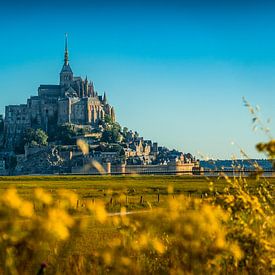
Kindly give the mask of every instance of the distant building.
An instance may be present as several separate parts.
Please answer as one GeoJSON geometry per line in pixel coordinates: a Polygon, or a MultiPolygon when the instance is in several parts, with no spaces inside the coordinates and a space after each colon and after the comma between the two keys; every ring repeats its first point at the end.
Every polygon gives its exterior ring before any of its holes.
{"type": "Polygon", "coordinates": [[[95,90],[93,83],[86,78],[75,77],[69,63],[68,43],[66,36],[64,59],[64,63],[60,73],[60,80],[58,85],[40,85],[38,89],[38,96],[32,96],[27,100],[27,104],[15,105],[6,106],[5,113],[5,131],[6,135],[5,146],[7,148],[12,149],[26,128],[40,128],[47,132],[50,125],[59,125],[69,123],[80,125],[87,125],[96,126],[100,120],[104,119],[105,115],[109,115],[115,122],[115,112],[113,107],[108,104],[106,93],[101,97],[95,90]]]}

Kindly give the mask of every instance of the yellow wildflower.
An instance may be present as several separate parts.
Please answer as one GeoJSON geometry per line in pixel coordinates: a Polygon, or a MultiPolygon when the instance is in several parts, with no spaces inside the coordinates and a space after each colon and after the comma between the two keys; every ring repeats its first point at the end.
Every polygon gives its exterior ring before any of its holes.
{"type": "Polygon", "coordinates": [[[154,239],[152,242],[152,244],[154,248],[159,254],[163,254],[165,250],[165,246],[162,244],[162,242],[157,239],[154,239]]]}
{"type": "Polygon", "coordinates": [[[23,201],[21,204],[20,208],[19,209],[19,214],[24,217],[30,217],[32,216],[34,211],[33,210],[33,205],[32,203],[27,201],[23,201]]]}
{"type": "Polygon", "coordinates": [[[120,258],[122,265],[126,266],[129,266],[131,264],[131,260],[127,257],[121,257],[121,260],[120,258]]]}
{"type": "Polygon", "coordinates": [[[48,194],[41,188],[36,188],[34,194],[35,192],[35,197],[42,202],[46,204],[47,204],[47,205],[52,203],[52,197],[48,194]]]}
{"type": "MultiPolygon", "coordinates": [[[[75,206],[77,201],[78,197],[75,193],[69,190],[61,189],[63,190],[59,190],[58,193],[61,198],[63,198],[68,201],[71,206],[75,206]]],[[[66,202],[62,201],[63,202],[65,203],[66,202]]]]}
{"type": "Polygon", "coordinates": [[[104,203],[101,201],[97,201],[95,204],[89,205],[89,209],[94,213],[96,218],[99,222],[104,223],[106,221],[107,217],[107,212],[106,212],[104,203]]]}

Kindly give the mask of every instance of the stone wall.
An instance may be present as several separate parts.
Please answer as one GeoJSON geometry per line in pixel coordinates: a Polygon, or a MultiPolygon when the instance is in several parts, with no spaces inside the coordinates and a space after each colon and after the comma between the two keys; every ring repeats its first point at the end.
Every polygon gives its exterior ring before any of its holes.
{"type": "Polygon", "coordinates": [[[26,144],[24,148],[25,152],[25,157],[26,159],[31,156],[35,154],[43,152],[48,151],[48,146],[39,146],[31,147],[27,145],[26,144]]]}
{"type": "MultiPolygon", "coordinates": [[[[123,164],[117,165],[112,165],[109,163],[100,165],[103,167],[106,174],[148,174],[161,173],[165,174],[165,173],[169,174],[173,173],[178,174],[192,174],[195,166],[196,168],[196,164],[192,163],[182,163],[179,162],[175,163],[171,163],[167,165],[127,165],[123,164]]],[[[82,167],[72,167],[72,174],[101,174],[102,171],[95,166],[91,163],[87,164],[82,167]]]]}
{"type": "Polygon", "coordinates": [[[7,139],[6,140],[5,144],[6,148],[11,148],[19,141],[20,137],[25,130],[26,129],[31,127],[31,120],[28,107],[25,103],[21,105],[12,105],[6,106],[5,113],[5,131],[7,139]]]}
{"type": "Polygon", "coordinates": [[[41,97],[55,97],[57,98],[61,96],[61,86],[59,85],[40,85],[38,89],[38,96],[41,97]]]}
{"type": "Polygon", "coordinates": [[[84,101],[86,100],[79,100],[75,102],[71,102],[71,123],[78,124],[87,124],[87,102],[84,101]]]}
{"type": "Polygon", "coordinates": [[[64,99],[62,99],[58,101],[58,124],[60,125],[65,123],[69,123],[70,121],[70,103],[68,98],[64,99]]]}
{"type": "Polygon", "coordinates": [[[15,170],[15,174],[21,175],[26,174],[52,174],[56,173],[69,172],[67,165],[66,160],[61,157],[57,148],[49,146],[38,152],[30,154],[26,157],[25,156],[19,159],[15,170]]]}

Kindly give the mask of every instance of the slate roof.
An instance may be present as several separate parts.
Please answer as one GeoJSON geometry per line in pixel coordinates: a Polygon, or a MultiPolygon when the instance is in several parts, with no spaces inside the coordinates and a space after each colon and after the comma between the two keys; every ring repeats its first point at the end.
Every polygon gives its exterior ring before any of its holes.
{"type": "Polygon", "coordinates": [[[77,94],[77,92],[73,89],[74,88],[70,86],[66,91],[66,93],[73,94],[73,93],[77,94]]]}
{"type": "Polygon", "coordinates": [[[61,73],[64,72],[68,72],[73,73],[69,64],[68,65],[64,64],[62,68],[61,73]]]}
{"type": "Polygon", "coordinates": [[[44,89],[59,89],[60,87],[60,85],[40,85],[39,88],[44,89]]]}

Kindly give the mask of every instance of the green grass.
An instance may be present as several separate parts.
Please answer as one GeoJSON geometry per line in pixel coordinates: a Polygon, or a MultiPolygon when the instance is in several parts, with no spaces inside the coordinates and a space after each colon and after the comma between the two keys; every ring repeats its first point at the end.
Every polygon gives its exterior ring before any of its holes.
{"type": "MultiPolygon", "coordinates": [[[[174,195],[183,194],[189,196],[194,196],[199,197],[208,193],[208,182],[205,177],[193,176],[159,175],[155,176],[147,175],[141,176],[28,176],[6,177],[0,177],[0,194],[6,189],[12,187],[16,187],[20,195],[26,199],[32,200],[33,192],[35,188],[40,187],[48,191],[54,196],[58,189],[67,189],[76,193],[79,197],[79,207],[83,207],[87,201],[100,199],[106,202],[108,211],[113,212],[119,211],[121,206],[125,206],[129,210],[140,209],[152,206],[165,206],[167,195],[167,187],[170,185],[174,186],[174,195]],[[139,203],[142,195],[143,203],[139,203]],[[122,193],[125,197],[119,198],[122,193]],[[158,203],[158,193],[160,200],[158,203]]],[[[214,189],[222,194],[226,184],[225,180],[214,177],[210,179],[214,182],[214,189]]],[[[247,178],[248,182],[252,190],[258,184],[255,179],[247,178]]],[[[274,177],[268,180],[273,184],[275,181],[274,177]]]]}
{"type": "MultiPolygon", "coordinates": [[[[138,195],[150,195],[159,193],[162,194],[167,194],[167,189],[168,185],[173,185],[175,194],[183,193],[187,194],[200,195],[208,191],[208,182],[204,177],[184,176],[172,176],[168,175],[154,176],[149,176],[144,176],[27,176],[5,177],[0,177],[0,192],[8,188],[13,187],[17,188],[20,193],[25,196],[31,196],[34,189],[40,187],[53,193],[58,189],[65,189],[72,190],[78,194],[81,198],[104,197],[107,190],[111,190],[114,192],[126,192],[138,195]]],[[[210,179],[215,183],[215,188],[221,193],[226,185],[226,183],[224,179],[213,178],[210,179]]],[[[248,183],[253,187],[256,183],[255,179],[249,178],[248,183]]],[[[269,178],[270,183],[275,183],[275,178],[269,178]]]]}

